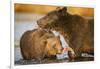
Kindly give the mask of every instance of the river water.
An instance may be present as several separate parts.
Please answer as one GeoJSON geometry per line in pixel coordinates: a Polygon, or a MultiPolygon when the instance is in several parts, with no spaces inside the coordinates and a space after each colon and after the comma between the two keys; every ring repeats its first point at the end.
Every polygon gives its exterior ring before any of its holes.
{"type": "Polygon", "coordinates": [[[42,64],[55,63],[62,63],[75,62],[80,62],[89,61],[93,61],[95,59],[92,57],[83,57],[77,58],[73,60],[63,59],[59,60],[55,58],[45,58],[41,63],[33,60],[29,61],[29,60],[26,61],[25,59],[24,61],[21,55],[20,48],[19,47],[15,47],[15,65],[23,65],[36,64],[42,64]]]}

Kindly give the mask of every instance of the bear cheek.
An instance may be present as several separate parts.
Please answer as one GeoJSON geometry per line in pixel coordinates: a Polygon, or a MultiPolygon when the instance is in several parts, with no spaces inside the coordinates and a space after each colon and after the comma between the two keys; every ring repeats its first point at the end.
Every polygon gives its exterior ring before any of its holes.
{"type": "Polygon", "coordinates": [[[50,54],[52,55],[56,55],[57,52],[53,49],[54,50],[50,50],[50,54]]]}

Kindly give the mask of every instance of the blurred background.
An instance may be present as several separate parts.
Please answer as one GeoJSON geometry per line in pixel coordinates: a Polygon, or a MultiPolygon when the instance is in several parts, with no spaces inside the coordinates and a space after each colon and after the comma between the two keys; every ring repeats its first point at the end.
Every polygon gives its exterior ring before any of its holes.
{"type": "MultiPolygon", "coordinates": [[[[14,6],[14,16],[15,14],[14,19],[15,23],[14,24],[14,40],[15,44],[14,42],[15,46],[15,61],[17,61],[22,58],[21,55],[19,48],[19,42],[22,35],[25,31],[37,28],[38,27],[37,22],[37,20],[45,15],[49,12],[56,9],[58,7],[62,7],[60,6],[56,6],[42,5],[27,4],[21,4],[15,3],[14,6]]],[[[72,14],[75,14],[86,17],[94,17],[94,9],[93,8],[89,8],[75,7],[69,7],[65,6],[68,8],[68,12],[72,14]]]]}
{"type": "MultiPolygon", "coordinates": [[[[40,5],[26,4],[15,4],[15,13],[25,13],[23,12],[28,13],[32,13],[45,14],[51,11],[56,9],[58,6],[54,6],[44,5],[40,5]]],[[[89,8],[75,7],[68,7],[68,11],[72,14],[76,14],[84,16],[94,16],[94,9],[93,8],[89,8]]],[[[59,7],[61,7],[60,5],[59,7]]],[[[67,6],[66,5],[66,7],[67,7],[67,6]]]]}
{"type": "MultiPolygon", "coordinates": [[[[15,7],[14,7],[15,8],[14,11],[15,11],[15,14],[21,13],[22,14],[22,13],[31,13],[31,14],[34,13],[34,14],[47,14],[49,12],[56,9],[56,8],[59,7],[59,6],[49,6],[49,5],[18,4],[18,3],[15,3],[15,5],[14,5],[15,7]]],[[[68,12],[70,12],[71,14],[77,14],[77,15],[86,16],[86,17],[91,17],[94,16],[94,9],[93,8],[82,8],[82,7],[68,7],[66,6],[68,8],[68,12]]],[[[20,18],[19,19],[17,18],[17,20],[33,20],[33,19],[38,19],[38,17],[32,17],[31,15],[27,15],[28,16],[20,19],[20,18]]],[[[60,6],[61,7],[61,6],[60,6]]]]}

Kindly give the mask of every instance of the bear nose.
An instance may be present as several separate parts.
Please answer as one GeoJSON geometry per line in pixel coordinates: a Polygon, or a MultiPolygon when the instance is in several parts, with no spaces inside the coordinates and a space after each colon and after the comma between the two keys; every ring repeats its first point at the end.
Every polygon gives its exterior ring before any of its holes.
{"type": "Polygon", "coordinates": [[[42,26],[40,22],[40,20],[38,20],[37,23],[40,27],[42,26]]]}

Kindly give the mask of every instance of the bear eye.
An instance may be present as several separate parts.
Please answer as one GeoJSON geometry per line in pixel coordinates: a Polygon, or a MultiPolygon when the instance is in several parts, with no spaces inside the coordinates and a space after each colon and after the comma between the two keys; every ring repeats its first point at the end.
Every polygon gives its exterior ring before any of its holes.
{"type": "Polygon", "coordinates": [[[55,43],[52,47],[55,49],[56,45],[55,43]]]}

